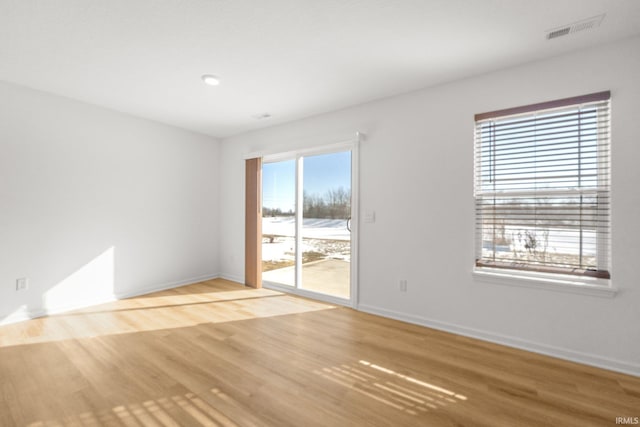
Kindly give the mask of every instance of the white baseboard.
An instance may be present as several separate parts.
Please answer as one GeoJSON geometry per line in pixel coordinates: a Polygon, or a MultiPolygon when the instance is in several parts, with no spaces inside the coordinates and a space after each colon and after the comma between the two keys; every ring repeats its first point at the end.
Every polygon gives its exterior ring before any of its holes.
{"type": "Polygon", "coordinates": [[[495,343],[562,359],[583,364],[636,376],[640,376],[640,365],[576,351],[568,349],[529,341],[517,338],[452,324],[433,320],[418,316],[403,313],[359,303],[357,309],[361,311],[439,330],[495,343]]]}
{"type": "Polygon", "coordinates": [[[25,308],[22,308],[8,315],[0,320],[0,326],[16,323],[28,320],[39,317],[45,316],[46,312],[43,310],[34,311],[30,311],[25,308]]]}
{"type": "Polygon", "coordinates": [[[161,291],[196,283],[208,280],[212,280],[220,277],[220,274],[207,274],[177,281],[136,289],[124,292],[115,293],[99,299],[88,300],[76,302],[72,304],[61,306],[51,306],[34,310],[29,310],[25,308],[17,311],[0,320],[0,326],[24,321],[55,314],[59,314],[119,300],[161,291]]]}
{"type": "Polygon", "coordinates": [[[206,275],[203,275],[181,280],[153,286],[149,286],[124,292],[114,293],[115,299],[122,299],[134,297],[161,291],[192,284],[208,280],[216,279],[222,277],[218,274],[210,274],[206,275]]]}
{"type": "Polygon", "coordinates": [[[245,283],[244,277],[234,275],[232,274],[222,273],[219,275],[219,279],[220,278],[231,281],[241,284],[245,283]]]}

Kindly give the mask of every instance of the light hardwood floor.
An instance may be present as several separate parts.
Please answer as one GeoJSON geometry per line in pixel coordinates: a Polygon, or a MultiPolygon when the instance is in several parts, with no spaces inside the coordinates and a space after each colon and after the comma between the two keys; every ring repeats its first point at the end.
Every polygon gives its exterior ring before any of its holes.
{"type": "Polygon", "coordinates": [[[9,426],[361,426],[613,426],[617,416],[640,416],[640,378],[615,373],[479,341],[263,289],[251,289],[223,280],[216,280],[112,303],[70,313],[0,327],[0,426],[9,426]]]}

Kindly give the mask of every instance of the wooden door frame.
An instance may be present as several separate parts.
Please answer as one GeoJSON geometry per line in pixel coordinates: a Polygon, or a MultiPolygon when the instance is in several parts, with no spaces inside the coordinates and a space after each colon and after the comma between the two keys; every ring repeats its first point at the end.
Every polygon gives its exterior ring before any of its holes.
{"type": "Polygon", "coordinates": [[[262,199],[261,195],[262,187],[262,157],[246,159],[245,164],[246,173],[245,174],[245,285],[254,288],[262,288],[262,282],[262,199]]]}

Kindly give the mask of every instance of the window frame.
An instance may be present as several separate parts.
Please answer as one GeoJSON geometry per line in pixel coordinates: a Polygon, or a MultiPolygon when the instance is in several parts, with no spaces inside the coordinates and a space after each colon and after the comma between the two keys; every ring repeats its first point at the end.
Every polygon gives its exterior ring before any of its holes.
{"type": "MultiPolygon", "coordinates": [[[[520,286],[549,287],[559,290],[567,290],[572,291],[578,288],[586,293],[608,296],[614,295],[616,291],[613,287],[610,274],[611,268],[611,250],[610,246],[611,226],[611,168],[608,159],[605,167],[598,166],[598,182],[606,182],[605,190],[599,187],[592,189],[567,190],[566,194],[578,195],[589,194],[607,197],[607,223],[596,228],[596,265],[606,265],[607,272],[586,270],[572,272],[568,269],[545,266],[538,267],[532,264],[525,266],[519,266],[506,262],[487,263],[482,261],[483,226],[477,222],[479,214],[478,205],[480,199],[491,197],[491,191],[480,191],[480,183],[478,162],[482,162],[482,153],[478,153],[479,145],[477,134],[479,123],[487,120],[505,118],[511,116],[542,113],[562,108],[578,107],[583,104],[602,102],[606,102],[609,114],[611,110],[610,101],[611,97],[610,90],[591,94],[482,113],[474,115],[474,218],[475,250],[473,275],[477,278],[503,284],[515,284],[520,286]]],[[[546,190],[531,190],[523,192],[536,197],[555,196],[562,194],[562,190],[554,189],[546,190]]],[[[602,155],[599,150],[605,149],[609,160],[611,155],[610,136],[611,125],[606,126],[608,140],[606,144],[597,143],[598,156],[602,155]]],[[[516,196],[516,191],[501,192],[501,195],[516,196]]]]}

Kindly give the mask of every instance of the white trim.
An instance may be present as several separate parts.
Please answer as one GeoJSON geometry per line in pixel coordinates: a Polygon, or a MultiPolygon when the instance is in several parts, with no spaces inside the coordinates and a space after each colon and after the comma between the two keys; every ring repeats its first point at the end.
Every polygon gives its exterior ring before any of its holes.
{"type": "Polygon", "coordinates": [[[612,251],[610,238],[612,231],[611,227],[613,215],[611,183],[611,176],[612,172],[611,165],[612,150],[611,143],[611,101],[610,99],[604,108],[601,104],[597,108],[597,112],[598,121],[597,128],[605,127],[607,132],[604,136],[598,133],[597,150],[597,155],[599,159],[605,159],[607,164],[598,167],[598,184],[605,186],[597,192],[597,197],[603,196],[608,198],[609,202],[608,209],[608,220],[606,226],[597,227],[596,244],[596,252],[597,256],[596,265],[601,266],[607,266],[610,272],[612,268],[612,251]],[[603,109],[607,119],[603,121],[603,109]],[[603,138],[604,142],[599,139],[603,138]]]}
{"type": "Polygon", "coordinates": [[[20,309],[8,315],[1,320],[0,321],[0,326],[2,326],[29,320],[36,318],[46,316],[46,310],[36,310],[30,311],[25,307],[21,307],[20,309]]]}
{"type": "MultiPolygon", "coordinates": [[[[303,187],[304,177],[304,158],[302,155],[298,154],[296,158],[295,179],[295,234],[295,258],[294,287],[298,288],[302,282],[302,272],[303,268],[302,264],[303,254],[302,247],[304,203],[304,191],[303,187]]],[[[262,269],[260,274],[263,274],[262,269]]]]}
{"type": "Polygon", "coordinates": [[[208,274],[177,281],[142,288],[126,292],[117,293],[98,299],[84,301],[62,306],[45,307],[34,310],[30,310],[24,309],[9,315],[0,321],[1,326],[51,315],[65,313],[115,301],[161,291],[205,281],[219,278],[220,274],[208,274]]]}
{"type": "Polygon", "coordinates": [[[481,330],[433,320],[418,316],[398,312],[364,304],[360,304],[358,308],[361,311],[418,325],[451,333],[511,347],[561,359],[636,376],[640,376],[640,364],[632,363],[549,345],[543,344],[509,336],[493,333],[481,330]]]}
{"type": "Polygon", "coordinates": [[[617,293],[618,289],[611,286],[608,280],[585,277],[546,273],[532,272],[489,268],[483,267],[481,268],[474,268],[472,272],[473,277],[480,281],[493,284],[525,287],[580,294],[601,297],[613,298],[617,293]]]}
{"type": "Polygon", "coordinates": [[[221,273],[218,278],[227,280],[241,284],[245,286],[245,279],[243,276],[239,276],[232,274],[225,273],[221,273]]]}
{"type": "Polygon", "coordinates": [[[349,307],[352,307],[351,302],[347,299],[337,297],[325,294],[315,292],[303,289],[271,282],[265,281],[262,286],[267,289],[283,292],[328,303],[338,305],[349,307]]]}
{"type": "Polygon", "coordinates": [[[117,299],[124,299],[143,295],[155,292],[171,289],[178,287],[194,284],[204,281],[218,279],[220,276],[219,272],[215,274],[211,274],[203,275],[181,280],[158,285],[147,287],[125,292],[114,294],[117,299]]]}
{"type": "Polygon", "coordinates": [[[272,162],[284,160],[293,159],[299,156],[307,156],[313,154],[317,154],[330,153],[336,151],[341,151],[344,147],[348,147],[365,139],[365,134],[356,131],[353,137],[343,139],[329,144],[316,146],[308,148],[295,149],[284,151],[272,148],[265,150],[246,153],[242,156],[244,160],[255,158],[263,158],[265,162],[272,162]]]}
{"type": "Polygon", "coordinates": [[[351,209],[351,241],[350,254],[351,264],[350,268],[351,276],[351,284],[350,294],[351,306],[354,308],[358,306],[359,298],[359,265],[360,229],[359,225],[360,199],[359,191],[360,187],[360,142],[364,139],[364,135],[358,132],[356,141],[352,144],[351,153],[351,175],[352,179],[351,186],[351,194],[352,198],[351,209]]]}

